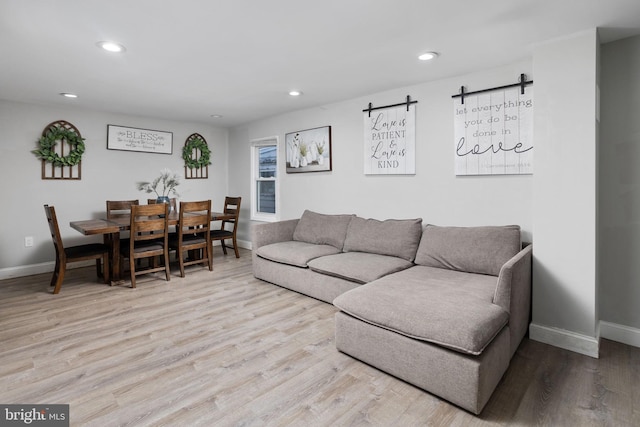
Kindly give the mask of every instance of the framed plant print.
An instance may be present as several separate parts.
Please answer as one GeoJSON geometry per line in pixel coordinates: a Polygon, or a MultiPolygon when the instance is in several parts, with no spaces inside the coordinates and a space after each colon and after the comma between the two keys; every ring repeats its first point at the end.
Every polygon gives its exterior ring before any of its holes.
{"type": "Polygon", "coordinates": [[[331,126],[320,127],[288,133],[285,135],[286,157],[286,173],[294,173],[332,171],[331,138],[331,126]]]}

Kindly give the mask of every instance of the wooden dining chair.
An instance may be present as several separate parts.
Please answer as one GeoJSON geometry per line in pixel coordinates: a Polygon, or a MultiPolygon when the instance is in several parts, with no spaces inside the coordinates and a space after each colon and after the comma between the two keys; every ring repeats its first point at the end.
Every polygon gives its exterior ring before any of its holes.
{"type": "Polygon", "coordinates": [[[227,240],[232,240],[232,248],[234,249],[236,258],[239,258],[239,253],[236,239],[241,202],[241,197],[225,197],[224,210],[224,214],[233,214],[233,219],[223,220],[220,229],[211,230],[211,242],[219,240],[221,243],[222,248],[225,255],[227,254],[227,247],[224,242],[227,240]]]}
{"type": "Polygon", "coordinates": [[[119,216],[125,216],[130,215],[131,211],[131,206],[135,205],[139,205],[139,200],[106,200],[106,207],[107,219],[113,219],[119,216]]]}
{"type": "MultiPolygon", "coordinates": [[[[177,207],[177,198],[170,198],[169,207],[169,213],[175,212],[177,207]]],[[[147,202],[148,205],[157,204],[157,198],[151,199],[153,198],[149,198],[148,197],[147,202]]],[[[173,226],[169,226],[169,236],[171,237],[174,233],[174,228],[173,226]]]]}
{"type": "Polygon", "coordinates": [[[179,219],[176,233],[171,235],[169,243],[171,250],[176,250],[180,268],[181,277],[185,277],[184,270],[185,266],[197,264],[206,264],[211,272],[213,267],[212,260],[210,234],[211,212],[211,200],[206,201],[186,202],[180,202],[179,219]],[[194,255],[202,250],[202,256],[194,255]],[[185,260],[186,254],[189,254],[189,259],[185,260]]]}
{"type": "Polygon", "coordinates": [[[44,205],[46,215],[56,254],[56,261],[53,276],[51,280],[51,286],[54,286],[53,294],[58,294],[62,285],[68,263],[95,259],[97,275],[101,275],[100,265],[104,263],[104,273],[103,275],[105,283],[110,283],[109,268],[109,256],[110,250],[108,245],[100,243],[93,243],[68,247],[64,247],[60,232],[54,206],[44,205]]]}
{"type": "Polygon", "coordinates": [[[127,244],[121,245],[121,259],[129,258],[130,275],[132,288],[136,288],[136,276],[156,272],[165,271],[166,281],[170,281],[169,251],[168,238],[168,204],[142,205],[131,205],[130,224],[130,238],[127,244]],[[162,266],[157,266],[155,262],[150,262],[149,267],[141,268],[135,260],[146,258],[154,259],[161,256],[164,262],[162,266]],[[136,266],[142,269],[136,270],[136,266]]]}
{"type": "MultiPolygon", "coordinates": [[[[106,200],[106,207],[107,219],[116,219],[120,217],[128,217],[131,213],[131,207],[134,205],[139,205],[139,200],[120,200],[116,201],[112,200],[106,200]]],[[[128,244],[128,239],[122,232],[120,235],[120,244],[128,244]]],[[[105,235],[106,239],[109,236],[105,235]]]]}
{"type": "MultiPolygon", "coordinates": [[[[175,209],[177,206],[177,198],[171,198],[169,199],[170,209],[175,209]]],[[[156,204],[157,202],[157,198],[151,199],[153,198],[148,198],[147,200],[147,204],[156,204]]]]}
{"type": "MultiPolygon", "coordinates": [[[[139,201],[137,200],[106,200],[106,209],[107,219],[116,219],[116,218],[129,216],[131,213],[131,206],[135,205],[139,205],[139,201]]],[[[120,240],[120,245],[128,245],[129,241],[129,238],[126,232],[121,232],[119,236],[120,240]]],[[[111,245],[113,243],[110,240],[110,235],[105,235],[104,240],[105,244],[111,245]]]]}

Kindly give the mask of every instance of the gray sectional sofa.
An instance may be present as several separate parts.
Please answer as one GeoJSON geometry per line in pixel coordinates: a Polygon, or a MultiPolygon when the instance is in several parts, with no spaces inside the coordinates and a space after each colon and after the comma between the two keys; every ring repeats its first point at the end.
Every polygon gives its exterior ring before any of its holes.
{"type": "Polygon", "coordinates": [[[336,348],[341,351],[477,414],[481,412],[509,365],[510,360],[526,332],[529,320],[531,287],[531,244],[522,248],[519,226],[485,227],[441,227],[423,224],[421,219],[379,221],[350,215],[325,215],[306,210],[300,219],[255,225],[252,232],[253,270],[255,277],[333,304],[340,310],[336,315],[336,348]]]}

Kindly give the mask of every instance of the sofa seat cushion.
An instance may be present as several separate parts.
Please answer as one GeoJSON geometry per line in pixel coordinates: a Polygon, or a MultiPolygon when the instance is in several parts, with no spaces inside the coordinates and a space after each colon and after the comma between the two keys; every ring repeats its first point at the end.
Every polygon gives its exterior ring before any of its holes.
{"type": "Polygon", "coordinates": [[[476,355],[480,354],[483,350],[508,322],[509,315],[505,310],[491,302],[496,284],[496,277],[420,266],[415,266],[346,292],[334,299],[334,305],[351,316],[380,327],[393,331],[411,338],[432,343],[464,353],[476,355]]]}
{"type": "Polygon", "coordinates": [[[258,248],[256,254],[261,257],[271,261],[306,268],[309,261],[318,257],[335,254],[340,252],[336,247],[329,245],[320,245],[297,241],[287,241],[283,242],[279,242],[263,246],[258,248]]]}
{"type": "Polygon", "coordinates": [[[413,265],[411,262],[400,258],[382,255],[358,252],[349,252],[315,258],[307,263],[311,270],[362,284],[370,282],[389,274],[409,268],[413,265]]]}

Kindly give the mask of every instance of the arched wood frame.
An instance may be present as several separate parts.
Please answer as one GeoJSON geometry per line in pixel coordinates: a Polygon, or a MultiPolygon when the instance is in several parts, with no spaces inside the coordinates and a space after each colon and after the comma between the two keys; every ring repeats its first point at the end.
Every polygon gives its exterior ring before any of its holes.
{"type": "MultiPolygon", "coordinates": [[[[199,168],[190,168],[185,165],[185,179],[208,179],[208,165],[197,167],[199,168]]],[[[208,146],[207,142],[203,136],[197,133],[192,133],[185,141],[184,147],[185,146],[192,140],[201,139],[208,146]]],[[[201,152],[196,148],[194,148],[191,153],[191,159],[197,160],[200,158],[201,152]]]]}
{"type": "MultiPolygon", "coordinates": [[[[69,180],[81,180],[81,160],[76,166],[57,166],[42,159],[41,171],[43,180],[48,179],[54,179],[58,180],[62,179],[69,180]],[[59,170],[60,174],[55,173],[59,170]]],[[[58,120],[47,125],[42,132],[42,136],[44,136],[51,130],[61,128],[72,131],[81,139],[81,135],[78,129],[71,123],[63,120],[58,120]]],[[[63,139],[55,146],[56,153],[61,157],[65,157],[72,150],[72,146],[67,141],[63,139]]]]}

